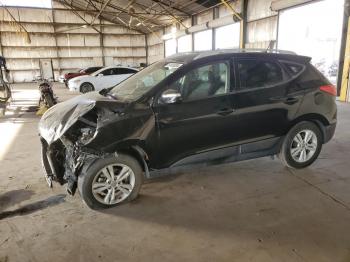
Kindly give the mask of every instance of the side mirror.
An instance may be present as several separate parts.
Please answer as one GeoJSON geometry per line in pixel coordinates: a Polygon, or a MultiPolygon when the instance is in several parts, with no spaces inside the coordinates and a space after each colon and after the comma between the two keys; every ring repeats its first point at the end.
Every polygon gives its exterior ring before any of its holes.
{"type": "Polygon", "coordinates": [[[101,73],[96,76],[100,77],[105,76],[101,73]]]}
{"type": "Polygon", "coordinates": [[[160,99],[161,103],[166,104],[172,104],[180,102],[182,99],[182,98],[181,94],[177,91],[173,89],[167,89],[169,90],[165,90],[161,95],[160,99]]]}

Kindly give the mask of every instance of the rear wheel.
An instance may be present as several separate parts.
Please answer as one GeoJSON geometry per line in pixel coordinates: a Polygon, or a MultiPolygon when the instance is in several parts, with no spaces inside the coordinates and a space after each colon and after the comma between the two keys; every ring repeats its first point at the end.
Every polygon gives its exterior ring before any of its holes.
{"type": "Polygon", "coordinates": [[[312,164],[317,158],[321,150],[323,141],[321,132],[319,128],[313,123],[309,122],[300,122],[290,130],[284,140],[279,156],[283,163],[287,166],[293,168],[303,168],[308,166],[312,164]]]}
{"type": "Polygon", "coordinates": [[[140,190],[143,180],[143,174],[142,169],[137,160],[127,155],[120,154],[116,157],[111,157],[97,160],[85,169],[83,169],[83,173],[78,177],[78,189],[84,201],[90,208],[94,209],[109,208],[132,200],[136,198],[140,190]]]}
{"type": "Polygon", "coordinates": [[[90,83],[83,83],[80,87],[80,92],[83,93],[87,93],[93,91],[94,91],[94,86],[90,83]]]}
{"type": "Polygon", "coordinates": [[[44,97],[45,103],[48,108],[52,107],[55,103],[54,98],[53,99],[52,94],[46,92],[44,95],[44,97]]]}

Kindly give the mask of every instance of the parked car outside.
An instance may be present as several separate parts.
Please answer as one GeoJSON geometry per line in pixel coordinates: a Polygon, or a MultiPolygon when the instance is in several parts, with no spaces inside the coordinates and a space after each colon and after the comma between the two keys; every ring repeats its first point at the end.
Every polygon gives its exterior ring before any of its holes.
{"type": "Polygon", "coordinates": [[[324,143],[328,142],[334,135],[337,119],[337,109],[335,101],[336,89],[310,62],[310,58],[291,54],[228,50],[222,51],[198,52],[174,55],[155,63],[139,72],[117,86],[79,96],[55,106],[47,111],[40,121],[39,127],[42,146],[42,159],[48,182],[56,181],[62,184],[67,183],[68,192],[74,194],[77,187],[85,203],[92,209],[111,207],[136,198],[144,180],[161,175],[164,169],[200,165],[204,166],[269,156],[278,155],[284,165],[290,168],[304,168],[312,164],[318,156],[324,143]]]}
{"type": "Polygon", "coordinates": [[[65,84],[68,88],[68,81],[73,78],[84,75],[88,75],[95,72],[104,67],[99,66],[97,67],[89,67],[82,69],[80,69],[75,72],[70,72],[60,76],[59,78],[59,82],[65,83],[65,84]]]}
{"type": "Polygon", "coordinates": [[[78,91],[84,93],[90,92],[96,90],[100,90],[114,86],[128,78],[132,75],[139,71],[133,68],[128,67],[116,66],[108,66],[110,67],[105,67],[95,72],[90,75],[85,75],[77,77],[68,81],[68,86],[70,91],[78,91]]]}

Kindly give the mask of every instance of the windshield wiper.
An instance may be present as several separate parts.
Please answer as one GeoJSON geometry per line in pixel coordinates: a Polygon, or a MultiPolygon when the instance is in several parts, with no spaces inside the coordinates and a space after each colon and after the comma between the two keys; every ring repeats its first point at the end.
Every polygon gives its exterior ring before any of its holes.
{"type": "Polygon", "coordinates": [[[115,100],[118,100],[118,98],[114,95],[111,93],[110,94],[110,89],[107,88],[103,89],[98,93],[106,97],[109,97],[115,100]]]}

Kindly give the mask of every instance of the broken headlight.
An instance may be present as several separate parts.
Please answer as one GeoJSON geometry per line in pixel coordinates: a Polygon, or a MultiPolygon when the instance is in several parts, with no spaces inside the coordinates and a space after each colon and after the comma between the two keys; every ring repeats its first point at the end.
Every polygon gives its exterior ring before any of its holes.
{"type": "Polygon", "coordinates": [[[94,139],[97,129],[97,116],[96,112],[93,110],[83,116],[78,118],[78,120],[69,130],[66,135],[68,139],[74,143],[79,143],[77,144],[85,145],[92,141],[94,139]]]}
{"type": "Polygon", "coordinates": [[[94,137],[95,133],[96,133],[96,129],[91,127],[84,127],[86,128],[81,128],[80,131],[81,135],[78,140],[79,140],[80,143],[85,144],[89,143],[94,137]]]}

